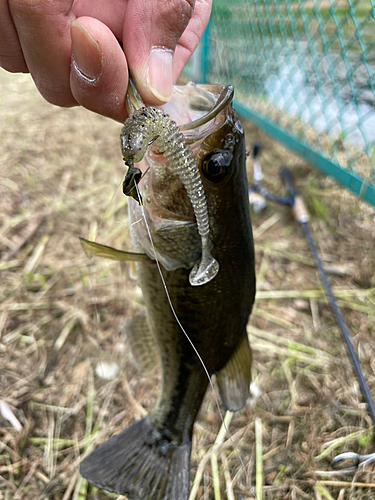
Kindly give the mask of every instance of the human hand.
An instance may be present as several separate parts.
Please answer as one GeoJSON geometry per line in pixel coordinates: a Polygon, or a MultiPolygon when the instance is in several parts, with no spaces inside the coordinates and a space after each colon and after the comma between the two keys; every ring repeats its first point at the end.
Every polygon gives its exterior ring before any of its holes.
{"type": "Polygon", "coordinates": [[[150,105],[158,105],[169,100],[172,86],[198,44],[209,18],[212,0],[0,0],[0,66],[11,72],[30,72],[39,91],[46,100],[57,105],[67,107],[79,104],[86,108],[122,122],[127,116],[125,101],[129,70],[144,101],[150,105]]]}

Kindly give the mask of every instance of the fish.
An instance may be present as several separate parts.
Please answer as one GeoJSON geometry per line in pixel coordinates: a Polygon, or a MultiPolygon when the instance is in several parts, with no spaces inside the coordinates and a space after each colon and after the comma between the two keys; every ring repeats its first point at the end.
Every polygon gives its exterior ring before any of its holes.
{"type": "Polygon", "coordinates": [[[155,406],[148,415],[100,445],[83,460],[80,466],[81,475],[97,488],[124,495],[131,500],[187,500],[189,495],[189,477],[193,427],[209,384],[209,377],[215,375],[224,407],[231,411],[239,411],[250,397],[251,367],[252,357],[246,329],[254,301],[256,288],[254,250],[247,186],[245,140],[243,128],[232,103],[233,89],[217,85],[188,85],[174,86],[172,100],[163,109],[176,120],[195,159],[204,193],[209,225],[208,248],[217,263],[215,274],[199,285],[190,283],[190,272],[202,258],[202,243],[193,206],[186,189],[172,162],[167,160],[156,140],[149,142],[145,157],[137,166],[141,175],[131,175],[137,182],[140,198],[130,186],[129,213],[134,253],[116,249],[83,239],[81,243],[87,254],[123,261],[136,261],[137,273],[147,312],[137,315],[127,323],[126,331],[135,359],[146,372],[161,364],[161,391],[155,406]]]}

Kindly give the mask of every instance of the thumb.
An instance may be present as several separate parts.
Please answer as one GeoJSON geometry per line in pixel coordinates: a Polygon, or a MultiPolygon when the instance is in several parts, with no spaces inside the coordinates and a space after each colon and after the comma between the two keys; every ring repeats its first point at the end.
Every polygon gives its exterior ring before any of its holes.
{"type": "Polygon", "coordinates": [[[147,104],[156,105],[166,102],[171,98],[172,84],[172,69],[174,52],[179,39],[187,26],[193,14],[195,0],[130,0],[127,9],[124,23],[123,42],[123,48],[127,59],[130,72],[143,99],[147,104]]]}

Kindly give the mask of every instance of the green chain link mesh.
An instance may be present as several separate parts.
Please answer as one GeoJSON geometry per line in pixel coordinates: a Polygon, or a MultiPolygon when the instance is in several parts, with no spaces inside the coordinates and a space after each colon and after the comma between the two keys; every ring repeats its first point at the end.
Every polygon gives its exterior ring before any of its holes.
{"type": "Polygon", "coordinates": [[[354,180],[360,181],[357,194],[370,191],[363,197],[375,205],[375,79],[375,0],[226,0],[213,0],[213,10],[209,26],[201,45],[202,64],[200,78],[213,83],[230,84],[235,87],[236,102],[256,115],[267,131],[282,130],[282,139],[290,148],[296,141],[316,154],[318,168],[320,157],[325,164],[325,171],[356,192],[354,180]]]}

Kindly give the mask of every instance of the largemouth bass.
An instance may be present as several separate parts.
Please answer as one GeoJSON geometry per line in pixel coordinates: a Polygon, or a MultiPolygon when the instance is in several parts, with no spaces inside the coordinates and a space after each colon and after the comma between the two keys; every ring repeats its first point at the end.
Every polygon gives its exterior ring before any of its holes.
{"type": "Polygon", "coordinates": [[[189,471],[193,426],[209,383],[207,374],[215,374],[224,406],[231,411],[238,411],[248,399],[251,376],[251,355],[246,330],[255,295],[254,253],[245,167],[245,141],[242,127],[231,103],[233,92],[223,87],[191,84],[184,87],[175,87],[172,100],[167,106],[167,111],[180,125],[196,159],[205,196],[209,223],[208,247],[219,267],[213,278],[198,286],[192,286],[189,281],[190,271],[202,257],[202,241],[197,225],[193,207],[183,182],[174,169],[173,163],[163,156],[160,144],[151,145],[142,163],[138,164],[141,173],[138,177],[142,206],[137,195],[128,199],[131,222],[140,221],[143,208],[153,243],[151,244],[144,220],[132,225],[132,236],[136,253],[125,252],[82,240],[86,253],[119,260],[135,260],[148,315],[137,315],[128,325],[127,331],[136,359],[148,369],[160,361],[162,370],[162,388],[157,403],[149,415],[101,445],[82,462],[80,472],[92,485],[137,500],[187,500],[189,493],[189,471]],[[155,258],[160,262],[165,285],[159,273],[155,258]],[[179,323],[174,315],[165,290],[165,286],[179,323]]]}

